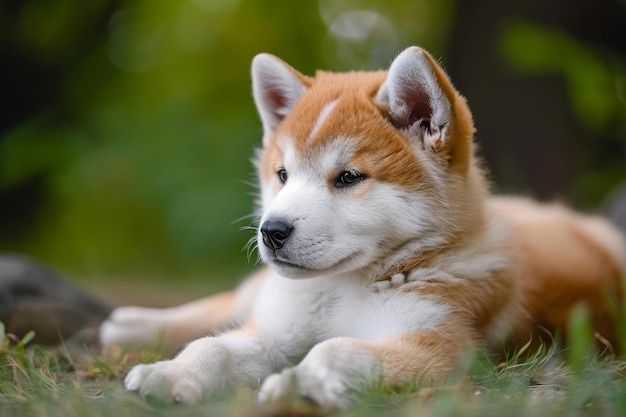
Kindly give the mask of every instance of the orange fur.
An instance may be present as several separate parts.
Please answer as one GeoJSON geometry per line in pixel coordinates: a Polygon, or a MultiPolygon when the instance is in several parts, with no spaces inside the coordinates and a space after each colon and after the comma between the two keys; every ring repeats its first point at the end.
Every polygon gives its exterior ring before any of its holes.
{"type": "Polygon", "coordinates": [[[516,278],[522,282],[525,316],[518,319],[515,327],[518,331],[511,335],[511,341],[518,344],[528,339],[528,333],[530,329],[536,338],[546,340],[546,331],[553,335],[559,334],[562,340],[567,340],[568,321],[574,308],[583,306],[588,310],[595,331],[611,344],[610,348],[618,352],[621,348],[617,332],[617,323],[623,307],[623,291],[624,261],[614,254],[616,247],[613,243],[621,241],[621,236],[602,219],[582,216],[556,205],[539,205],[528,200],[507,198],[491,199],[489,207],[494,214],[505,216],[512,226],[515,249],[514,253],[516,278]]]}

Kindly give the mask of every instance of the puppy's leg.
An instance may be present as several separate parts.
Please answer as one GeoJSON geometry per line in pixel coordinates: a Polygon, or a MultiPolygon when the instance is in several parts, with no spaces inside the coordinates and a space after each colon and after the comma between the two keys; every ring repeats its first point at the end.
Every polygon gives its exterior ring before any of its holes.
{"type": "Polygon", "coordinates": [[[254,330],[243,329],[229,332],[216,337],[206,337],[193,341],[174,359],[134,367],[125,379],[125,389],[140,393],[142,396],[167,402],[195,403],[206,396],[241,384],[256,388],[261,380],[287,363],[286,356],[269,340],[258,336],[254,330]]]}
{"type": "Polygon", "coordinates": [[[100,341],[102,345],[113,344],[145,344],[153,341],[158,337],[162,337],[163,347],[168,350],[178,349],[188,341],[211,334],[229,327],[237,327],[245,321],[250,311],[251,305],[266,271],[261,271],[245,281],[234,291],[219,294],[171,308],[162,309],[138,307],[121,307],[114,309],[110,316],[100,327],[100,341]]]}
{"type": "Polygon", "coordinates": [[[361,392],[380,383],[390,387],[405,386],[412,383],[430,384],[442,380],[454,370],[459,368],[464,346],[461,338],[451,337],[449,333],[437,331],[421,331],[378,341],[365,341],[352,338],[338,338],[330,339],[315,346],[299,365],[268,377],[264,382],[259,393],[259,401],[264,402],[274,402],[298,396],[311,400],[324,407],[347,408],[351,403],[350,394],[361,392]]]}

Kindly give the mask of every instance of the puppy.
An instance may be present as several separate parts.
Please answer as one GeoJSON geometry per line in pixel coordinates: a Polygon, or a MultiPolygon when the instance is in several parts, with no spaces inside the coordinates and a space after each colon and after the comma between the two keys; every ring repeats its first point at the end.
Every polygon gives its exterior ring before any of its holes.
{"type": "Polygon", "coordinates": [[[540,205],[522,198],[490,197],[483,169],[474,154],[474,127],[468,105],[433,58],[419,47],[410,47],[397,56],[388,71],[339,73],[319,72],[313,77],[305,76],[272,55],[260,54],[252,62],[253,93],[265,134],[257,162],[261,193],[258,249],[266,267],[234,291],[163,311],[130,307],[116,309],[101,329],[102,343],[148,341],[161,329],[165,342],[175,346],[195,338],[174,359],[133,367],[125,381],[126,389],[168,401],[191,403],[222,389],[241,384],[259,388],[259,400],[267,403],[297,394],[324,406],[349,407],[349,392],[362,391],[373,382],[397,388],[415,382],[436,383],[461,370],[465,351],[478,347],[520,347],[529,341],[549,343],[556,335],[566,340],[569,315],[579,306],[586,309],[599,339],[610,349],[619,349],[614,316],[620,311],[626,249],[621,235],[601,218],[582,216],[557,205],[540,205]]]}

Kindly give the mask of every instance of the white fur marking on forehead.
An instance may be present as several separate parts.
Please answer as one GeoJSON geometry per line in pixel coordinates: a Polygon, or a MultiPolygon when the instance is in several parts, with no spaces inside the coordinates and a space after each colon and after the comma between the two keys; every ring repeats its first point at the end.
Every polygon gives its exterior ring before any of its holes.
{"type": "Polygon", "coordinates": [[[355,151],[355,140],[350,140],[350,138],[344,136],[335,138],[335,139],[324,144],[323,150],[319,154],[316,163],[320,168],[326,172],[331,172],[339,168],[343,169],[353,156],[355,151]]]}
{"type": "Polygon", "coordinates": [[[340,136],[336,137],[317,146],[315,151],[308,153],[306,158],[300,155],[294,145],[292,137],[287,134],[278,137],[276,144],[283,156],[282,164],[290,175],[298,175],[302,174],[315,177],[324,177],[327,173],[336,171],[339,167],[343,169],[353,156],[355,152],[355,144],[357,141],[348,137],[340,136]]]}
{"type": "Polygon", "coordinates": [[[286,168],[293,166],[295,164],[296,158],[295,152],[293,144],[293,140],[290,136],[286,135],[280,135],[276,143],[283,156],[283,166],[286,168]]]}
{"type": "Polygon", "coordinates": [[[338,100],[334,100],[325,105],[319,114],[317,119],[309,135],[308,140],[312,140],[316,135],[334,108],[336,107],[338,100]]]}

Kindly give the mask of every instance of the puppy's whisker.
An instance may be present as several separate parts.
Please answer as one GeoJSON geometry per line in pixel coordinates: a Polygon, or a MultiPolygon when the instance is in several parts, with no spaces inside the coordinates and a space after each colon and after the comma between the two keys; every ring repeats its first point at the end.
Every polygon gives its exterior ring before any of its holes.
{"type": "MultiPolygon", "coordinates": [[[[261,256],[258,253],[258,247],[257,236],[253,235],[248,241],[244,247],[245,252],[246,250],[246,255],[248,263],[250,263],[250,260],[254,252],[257,251],[257,258],[261,256]]],[[[255,266],[258,262],[258,259],[255,264],[255,266]]]]}
{"type": "Polygon", "coordinates": [[[259,216],[255,215],[257,214],[251,213],[240,217],[230,222],[231,225],[237,223],[250,219],[255,219],[252,223],[253,225],[255,221],[258,221],[257,217],[259,216]]]}

